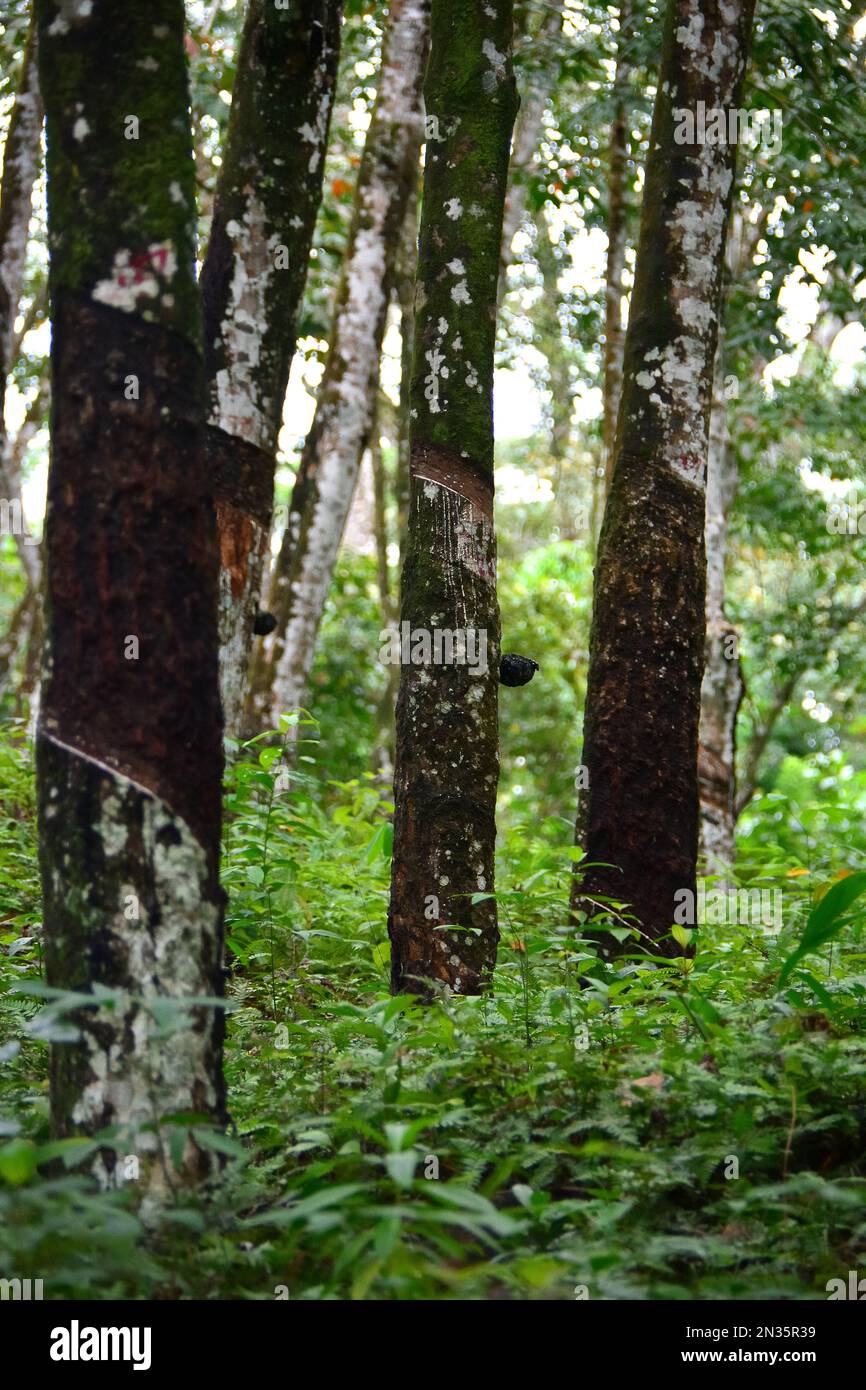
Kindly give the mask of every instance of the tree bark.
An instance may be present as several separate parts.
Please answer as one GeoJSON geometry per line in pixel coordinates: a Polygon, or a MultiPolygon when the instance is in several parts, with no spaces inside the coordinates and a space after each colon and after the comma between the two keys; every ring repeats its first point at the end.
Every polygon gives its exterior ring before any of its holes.
{"type": "Polygon", "coordinates": [[[335,304],[332,340],[318,396],[314,421],[304,446],[270,593],[270,606],[278,621],[266,659],[261,661],[251,704],[250,728],[277,723],[280,714],[304,705],[317,636],[372,419],[382,339],[398,244],[411,188],[417,175],[422,129],[420,94],[428,42],[429,0],[394,0],[390,9],[376,101],[359,172],[353,221],[335,304]]]}
{"type": "MultiPolygon", "coordinates": [[[[140,1156],[142,1197],[158,1202],[167,1187],[198,1180],[212,1169],[211,1155],[185,1130],[181,1153],[166,1144],[163,1116],[189,1111],[218,1124],[225,1120],[221,1009],[195,1001],[222,995],[222,893],[218,880],[222,757],[216,621],[218,551],[202,445],[204,413],[200,304],[194,266],[196,211],[181,0],[153,0],[146,6],[118,6],[106,0],[37,0],[41,85],[46,108],[52,335],[52,435],[45,539],[47,580],[45,672],[36,748],[48,984],[97,996],[75,1013],[79,1041],[52,1047],[51,1100],[53,1131],[61,1136],[118,1126],[117,1151],[140,1156]],[[109,990],[115,1007],[97,997],[109,990]]],[[[118,1156],[107,1142],[94,1166],[109,1181],[118,1156]]]]}
{"type": "Polygon", "coordinates": [[[276,452],[308,261],[320,199],[339,53],[342,0],[295,0],[279,10],[265,0],[250,0],[241,43],[231,113],[218,185],[208,252],[200,280],[204,315],[205,366],[209,405],[208,460],[214,487],[220,552],[220,610],[221,693],[227,731],[237,733],[271,523],[276,452]]]}
{"type": "Polygon", "coordinates": [[[604,895],[630,904],[644,935],[665,955],[679,953],[670,936],[679,889],[695,892],[699,810],[697,756],[705,622],[704,497],[709,416],[727,227],[732,199],[735,146],[675,142],[675,110],[695,112],[698,100],[726,111],[739,103],[748,51],[755,0],[669,0],[647,167],[635,285],[625,348],[623,391],[617,432],[615,469],[600,537],[590,649],[584,753],[589,783],[586,805],[587,870],[582,887],[575,884],[574,903],[604,895]]]}
{"type": "Polygon", "coordinates": [[[441,140],[428,142],[422,207],[412,401],[411,490],[407,556],[403,571],[401,619],[410,631],[479,633],[486,637],[486,665],[423,659],[419,664],[402,664],[397,716],[396,806],[389,930],[392,946],[392,988],[428,995],[439,985],[465,995],[482,991],[494,967],[498,934],[495,899],[473,903],[472,895],[494,892],[495,793],[498,779],[498,712],[499,616],[495,583],[492,402],[496,305],[510,140],[517,103],[511,57],[512,0],[433,0],[431,59],[425,89],[427,112],[437,115],[441,140]]]}

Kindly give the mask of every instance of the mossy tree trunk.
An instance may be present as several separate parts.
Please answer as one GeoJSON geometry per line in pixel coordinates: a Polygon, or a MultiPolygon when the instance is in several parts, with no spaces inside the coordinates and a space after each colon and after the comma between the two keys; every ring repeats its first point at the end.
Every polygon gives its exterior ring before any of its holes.
{"type": "Polygon", "coordinates": [[[140,1159],[143,1196],[157,1201],[166,1187],[198,1179],[211,1170],[210,1154],[185,1129],[170,1148],[163,1116],[184,1112],[223,1121],[222,1009],[198,1001],[222,994],[222,895],[218,875],[222,759],[216,615],[218,551],[203,450],[204,403],[200,304],[194,262],[196,210],[182,0],[153,0],[146,6],[118,6],[110,0],[37,0],[41,85],[46,110],[53,395],[46,532],[46,655],[36,761],[48,984],[99,997],[75,1014],[81,1039],[52,1048],[51,1114],[57,1135],[119,1129],[94,1166],[110,1182],[119,1153],[140,1159]]]}
{"type": "Polygon", "coordinates": [[[695,890],[699,810],[697,756],[705,625],[704,501],[709,419],[726,235],[732,199],[735,157],[734,145],[676,143],[674,131],[685,127],[674,111],[736,107],[742,90],[755,0],[669,0],[647,167],[635,283],[625,347],[623,387],[617,433],[615,467],[600,537],[590,651],[583,758],[588,776],[585,843],[589,867],[582,887],[588,898],[604,895],[630,903],[644,933],[665,955],[679,952],[670,935],[678,890],[695,890]]]}
{"type": "Polygon", "coordinates": [[[486,662],[434,661],[419,648],[420,661],[402,665],[397,715],[396,810],[389,929],[392,946],[392,989],[429,994],[439,985],[465,995],[482,991],[494,966],[498,932],[494,898],[473,903],[473,895],[493,893],[496,791],[498,778],[498,672],[500,637],[495,571],[492,403],[496,306],[509,149],[517,101],[511,54],[513,16],[511,0],[433,0],[431,57],[425,89],[427,117],[436,119],[439,138],[428,140],[422,205],[412,399],[411,488],[407,554],[403,570],[401,620],[412,631],[482,634],[486,642],[486,662]]]}
{"type": "Polygon", "coordinates": [[[250,0],[241,43],[227,137],[216,195],[211,235],[200,282],[204,313],[204,353],[209,406],[208,453],[214,488],[220,552],[220,616],[221,688],[226,730],[237,733],[271,522],[276,451],[311,243],[320,199],[339,52],[342,0],[294,0],[279,9],[267,0],[250,0]]]}
{"type": "Polygon", "coordinates": [[[269,605],[278,621],[265,658],[258,661],[248,720],[250,729],[277,722],[280,714],[304,705],[316,640],[372,419],[389,294],[410,192],[417,177],[422,131],[420,94],[428,42],[429,0],[393,0],[389,11],[377,95],[359,172],[352,226],[335,303],[331,345],[318,395],[314,421],[304,445],[290,505],[289,517],[270,590],[269,605]]]}

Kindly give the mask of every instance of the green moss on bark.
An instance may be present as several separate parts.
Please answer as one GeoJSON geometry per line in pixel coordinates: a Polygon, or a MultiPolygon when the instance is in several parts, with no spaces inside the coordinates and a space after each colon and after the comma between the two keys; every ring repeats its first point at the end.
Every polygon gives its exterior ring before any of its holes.
{"type": "Polygon", "coordinates": [[[111,0],[37,0],[41,83],[46,105],[51,289],[54,297],[65,290],[91,295],[98,285],[112,283],[135,299],[136,313],[200,342],[200,312],[194,274],[195,183],[183,42],[184,16],[182,0],[148,0],[147,5],[120,5],[111,0]],[[158,248],[172,248],[174,268],[158,248]]]}

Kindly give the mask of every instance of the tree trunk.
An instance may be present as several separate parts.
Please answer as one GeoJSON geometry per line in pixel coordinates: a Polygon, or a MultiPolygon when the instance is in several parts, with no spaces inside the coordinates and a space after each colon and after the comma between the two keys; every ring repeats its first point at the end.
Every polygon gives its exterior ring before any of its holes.
{"type": "MultiPolygon", "coordinates": [[[[146,6],[117,6],[109,0],[37,0],[41,85],[46,108],[52,335],[52,438],[46,523],[47,655],[36,747],[47,974],[50,986],[113,998],[76,1011],[79,1041],[54,1046],[50,1071],[53,1130],[60,1136],[118,1126],[117,1152],[139,1155],[143,1196],[156,1201],[166,1187],[200,1178],[212,1168],[209,1152],[183,1131],[182,1153],[167,1145],[162,1117],[189,1111],[220,1124],[224,1118],[221,1009],[191,1001],[222,995],[222,894],[218,878],[222,763],[216,620],[218,551],[202,446],[204,411],[200,307],[194,267],[195,197],[181,0],[153,0],[146,6]]],[[[94,1168],[108,1181],[118,1155],[106,1143],[94,1168]]]]}
{"type": "Polygon", "coordinates": [[[339,52],[342,0],[292,0],[288,8],[277,8],[266,0],[250,0],[239,53],[234,93],[207,255],[201,276],[206,374],[209,404],[208,463],[214,487],[220,552],[220,612],[221,691],[227,731],[236,732],[242,705],[272,513],[276,450],[311,244],[319,205],[339,52]]]}
{"type": "Polygon", "coordinates": [[[644,934],[665,955],[680,951],[669,935],[680,890],[695,892],[699,810],[697,756],[705,623],[704,498],[709,417],[726,233],[732,198],[735,146],[676,142],[673,131],[685,134],[681,112],[696,112],[698,100],[725,111],[738,105],[747,58],[755,0],[669,0],[646,175],[636,276],[626,343],[615,469],[600,537],[590,649],[584,752],[589,784],[586,802],[587,871],[582,887],[575,885],[575,903],[604,895],[630,903],[644,934]]]}
{"type": "Polygon", "coordinates": [[[392,945],[392,989],[428,994],[439,984],[465,995],[482,991],[494,966],[498,933],[494,898],[473,904],[471,895],[494,892],[495,793],[498,779],[498,713],[499,617],[495,581],[492,406],[496,304],[509,147],[517,100],[511,59],[512,0],[467,5],[464,0],[433,0],[431,60],[425,90],[427,111],[437,115],[441,139],[428,142],[422,207],[412,401],[411,488],[407,559],[403,570],[401,625],[428,634],[432,652],[418,648],[419,664],[408,664],[403,653],[397,717],[396,812],[389,929],[392,945]],[[486,662],[457,660],[437,662],[432,644],[437,631],[468,635],[478,634],[477,659],[486,640],[486,662]]]}
{"type": "Polygon", "coordinates": [[[734,861],[736,780],[736,722],[744,690],[739,658],[739,637],[725,613],[725,580],[728,520],[737,485],[736,459],[728,435],[724,389],[723,332],[719,331],[708,446],[705,538],[707,561],[705,666],[702,685],[698,767],[701,804],[701,856],[709,872],[727,874],[732,870],[734,861]]]}
{"type": "Polygon", "coordinates": [[[363,454],[369,436],[390,287],[410,190],[417,175],[422,129],[420,95],[428,38],[429,0],[393,0],[390,10],[376,101],[358,177],[354,216],[335,305],[332,341],[318,395],[315,418],[303,450],[270,594],[270,605],[278,621],[266,661],[260,662],[251,710],[251,728],[277,722],[280,714],[304,705],[317,636],[363,454]]]}
{"type": "Polygon", "coordinates": [[[560,267],[550,237],[547,219],[542,210],[535,216],[536,262],[542,279],[543,297],[535,316],[540,349],[546,358],[548,370],[547,385],[551,400],[551,427],[548,450],[556,472],[554,491],[559,500],[563,463],[569,452],[574,395],[570,366],[563,338],[560,310],[561,297],[559,286],[560,267]]]}
{"type": "Polygon", "coordinates": [[[627,220],[627,202],[626,185],[628,150],[630,63],[627,47],[631,38],[631,0],[626,0],[619,8],[619,34],[615,74],[612,91],[613,111],[609,138],[607,248],[605,291],[605,328],[603,394],[603,442],[605,466],[605,496],[609,492],[613,472],[617,422],[622,382],[624,334],[622,304],[624,281],[627,220]]]}

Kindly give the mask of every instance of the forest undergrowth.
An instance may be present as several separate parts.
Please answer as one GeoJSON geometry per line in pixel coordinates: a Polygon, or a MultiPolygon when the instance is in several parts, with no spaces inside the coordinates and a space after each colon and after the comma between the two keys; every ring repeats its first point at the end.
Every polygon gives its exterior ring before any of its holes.
{"type": "MultiPolygon", "coordinates": [[[[237,751],[228,776],[223,881],[229,896],[226,1061],[230,1126],[224,1134],[192,1116],[157,1117],[161,1142],[182,1145],[189,1135],[226,1156],[222,1182],[204,1200],[178,1194],[149,1231],[132,1208],[133,1179],[106,1193],[75,1169],[96,1141],[49,1139],[47,1042],[63,1038],[70,1001],[43,987],[31,755],[22,729],[11,723],[0,744],[0,1268],[45,1281],[47,1297],[219,1298],[824,1299],[827,1281],[859,1267],[866,1253],[866,1042],[859,1027],[866,991],[866,957],[853,899],[861,876],[846,872],[846,835],[833,808],[797,809],[776,793],[757,802],[738,862],[738,887],[780,895],[782,929],[717,921],[696,929],[694,958],[663,961],[642,953],[617,905],[607,904],[606,924],[625,946],[615,963],[603,963],[567,922],[568,881],[575,858],[568,821],[507,814],[500,827],[498,896],[502,937],[493,989],[486,998],[441,997],[428,1005],[388,994],[387,903],[391,806],[373,776],[327,786],[316,775],[316,744],[305,745],[289,789],[275,790],[280,752],[267,738],[237,751]],[[803,834],[783,847],[765,848],[781,805],[803,834]],[[815,948],[790,963],[809,920],[815,948]]],[[[166,1037],[184,1021],[162,1005],[166,1037]]]]}

